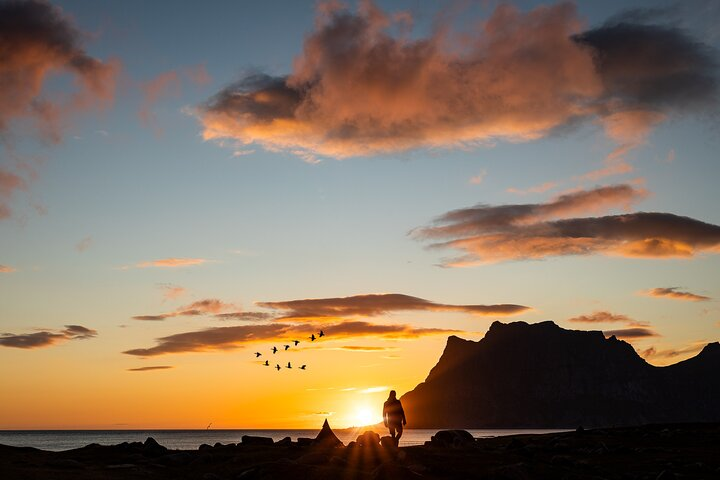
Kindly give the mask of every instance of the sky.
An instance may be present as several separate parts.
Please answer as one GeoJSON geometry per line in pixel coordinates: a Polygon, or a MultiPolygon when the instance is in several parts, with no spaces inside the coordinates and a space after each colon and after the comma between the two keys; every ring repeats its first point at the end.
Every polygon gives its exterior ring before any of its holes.
{"type": "Polygon", "coordinates": [[[144,2],[0,1],[0,424],[0,429],[270,428],[318,428],[326,417],[336,428],[377,422],[390,388],[402,395],[424,380],[441,355],[449,334],[479,341],[493,321],[554,322],[566,329],[599,330],[629,342],[648,363],[662,367],[689,358],[720,337],[720,255],[718,78],[720,9],[716,2],[436,2],[405,1],[349,2],[144,2]]]}

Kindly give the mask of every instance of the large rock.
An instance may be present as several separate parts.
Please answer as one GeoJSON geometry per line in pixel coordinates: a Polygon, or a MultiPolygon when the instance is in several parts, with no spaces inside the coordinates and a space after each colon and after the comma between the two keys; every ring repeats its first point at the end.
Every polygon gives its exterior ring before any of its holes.
{"type": "Polygon", "coordinates": [[[356,443],[361,446],[377,446],[380,442],[380,438],[379,434],[378,434],[373,431],[368,430],[363,433],[356,438],[356,443]]]}
{"type": "Polygon", "coordinates": [[[257,436],[243,435],[241,439],[243,445],[273,445],[274,442],[272,438],[268,437],[257,436]]]}
{"type": "Polygon", "coordinates": [[[709,344],[694,358],[666,367],[652,367],[637,354],[631,345],[614,337],[606,338],[602,332],[566,330],[549,321],[535,324],[494,322],[482,340],[475,342],[451,336],[441,357],[424,382],[401,398],[407,417],[415,428],[574,428],[578,425],[589,427],[651,423],[720,422],[720,343],[709,344]]]}
{"type": "Polygon", "coordinates": [[[471,446],[475,444],[475,440],[473,436],[465,430],[460,430],[456,429],[454,430],[444,430],[438,431],[435,435],[431,437],[430,445],[434,447],[455,447],[455,448],[471,446]]]}

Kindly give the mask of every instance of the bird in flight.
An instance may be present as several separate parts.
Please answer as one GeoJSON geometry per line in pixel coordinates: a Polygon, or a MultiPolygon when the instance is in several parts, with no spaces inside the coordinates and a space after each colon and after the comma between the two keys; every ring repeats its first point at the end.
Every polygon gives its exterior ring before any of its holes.
{"type": "Polygon", "coordinates": [[[265,366],[269,366],[269,362],[267,359],[263,365],[265,366]]]}
{"type": "Polygon", "coordinates": [[[274,355],[276,353],[278,349],[274,346],[273,345],[272,351],[274,355]]]}
{"type": "Polygon", "coordinates": [[[262,354],[259,352],[255,352],[256,358],[261,356],[262,354]]]}
{"type": "Polygon", "coordinates": [[[287,351],[290,347],[290,345],[284,345],[284,350],[287,351]]]}
{"type": "Polygon", "coordinates": [[[299,368],[303,370],[307,369],[306,368],[306,365],[304,364],[299,368]]]}
{"type": "Polygon", "coordinates": [[[323,330],[320,330],[319,335],[319,337],[322,337],[326,335],[324,333],[323,330]]]}
{"type": "Polygon", "coordinates": [[[315,341],[316,338],[314,334],[310,334],[312,335],[309,337],[311,341],[315,341]]]}
{"type": "Polygon", "coordinates": [[[277,363],[275,368],[279,371],[281,370],[281,366],[280,368],[279,363],[278,365],[277,363]]]}
{"type": "Polygon", "coordinates": [[[289,361],[286,367],[286,368],[291,369],[292,367],[290,362],[289,361]]]}
{"type": "Polygon", "coordinates": [[[293,340],[294,345],[297,346],[300,342],[301,341],[295,340],[293,340]]]}

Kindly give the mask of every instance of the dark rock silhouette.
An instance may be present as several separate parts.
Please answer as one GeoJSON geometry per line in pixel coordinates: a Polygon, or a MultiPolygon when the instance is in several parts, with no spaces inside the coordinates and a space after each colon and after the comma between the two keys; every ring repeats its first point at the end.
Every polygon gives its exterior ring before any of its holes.
{"type": "Polygon", "coordinates": [[[313,443],[314,446],[327,447],[332,447],[343,446],[343,444],[334,433],[330,427],[328,422],[326,418],[323,424],[322,428],[314,440],[313,443]]]}
{"type": "Polygon", "coordinates": [[[240,438],[243,445],[273,445],[274,442],[272,438],[268,437],[256,436],[244,435],[240,438]]]}
{"type": "Polygon", "coordinates": [[[643,360],[629,344],[613,336],[606,339],[602,332],[565,330],[549,321],[536,324],[494,322],[482,340],[475,342],[451,336],[440,359],[425,381],[401,398],[413,428],[564,428],[635,425],[653,423],[720,421],[720,343],[709,343],[696,357],[665,367],[655,367],[643,360]]]}
{"type": "Polygon", "coordinates": [[[436,434],[432,436],[430,441],[426,442],[426,446],[441,447],[453,447],[458,448],[471,446],[475,443],[475,439],[470,433],[465,430],[459,430],[442,430],[437,432],[436,434]]]}
{"type": "Polygon", "coordinates": [[[363,446],[367,446],[372,445],[377,446],[380,442],[380,435],[373,431],[369,430],[363,433],[356,438],[356,444],[363,446]]]}

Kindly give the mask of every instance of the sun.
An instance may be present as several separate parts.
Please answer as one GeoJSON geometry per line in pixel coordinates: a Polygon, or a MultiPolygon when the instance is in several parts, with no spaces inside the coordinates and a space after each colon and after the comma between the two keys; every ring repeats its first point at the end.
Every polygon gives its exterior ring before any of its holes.
{"type": "Polygon", "coordinates": [[[376,417],[376,415],[370,408],[366,407],[360,407],[354,412],[353,419],[354,426],[365,426],[375,424],[379,421],[376,417]]]}

